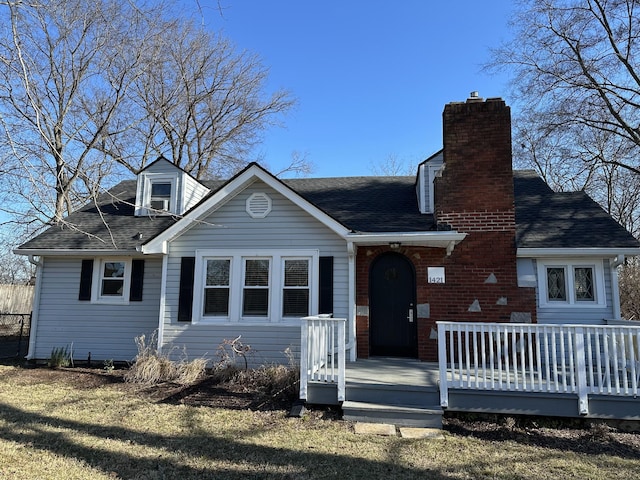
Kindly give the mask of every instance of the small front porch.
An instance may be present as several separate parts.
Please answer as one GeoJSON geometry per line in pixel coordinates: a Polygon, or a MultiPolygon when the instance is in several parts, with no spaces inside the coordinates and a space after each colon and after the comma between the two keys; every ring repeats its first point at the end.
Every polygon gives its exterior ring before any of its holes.
{"type": "Polygon", "coordinates": [[[342,405],[345,420],[392,423],[401,426],[439,427],[443,411],[473,412],[507,414],[640,420],[640,359],[637,354],[640,343],[640,326],[614,325],[591,326],[561,325],[480,324],[443,322],[439,324],[440,363],[429,363],[410,359],[377,357],[345,363],[344,320],[324,318],[311,321],[312,327],[305,338],[337,338],[312,352],[303,347],[301,362],[301,398],[309,403],[342,405]]]}

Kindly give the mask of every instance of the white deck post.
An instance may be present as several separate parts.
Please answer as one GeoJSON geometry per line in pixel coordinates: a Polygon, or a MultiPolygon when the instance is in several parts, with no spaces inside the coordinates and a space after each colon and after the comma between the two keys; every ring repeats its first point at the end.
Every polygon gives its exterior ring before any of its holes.
{"type": "Polygon", "coordinates": [[[589,412],[588,402],[587,379],[584,338],[584,332],[582,327],[576,327],[574,331],[574,362],[577,379],[577,388],[579,407],[579,413],[586,416],[589,412]]]}
{"type": "Polygon", "coordinates": [[[345,375],[346,367],[345,358],[346,354],[345,331],[345,327],[346,321],[343,319],[338,319],[338,374],[337,393],[338,401],[345,401],[345,375]]]}
{"type": "Polygon", "coordinates": [[[439,363],[440,391],[440,403],[441,407],[446,408],[448,407],[448,395],[447,372],[447,363],[446,340],[446,324],[443,322],[437,322],[438,344],[438,359],[439,363]]]}
{"type": "Polygon", "coordinates": [[[308,357],[309,359],[309,321],[304,318],[301,321],[301,335],[300,358],[300,390],[299,397],[302,401],[307,399],[307,389],[309,370],[308,357]]]}

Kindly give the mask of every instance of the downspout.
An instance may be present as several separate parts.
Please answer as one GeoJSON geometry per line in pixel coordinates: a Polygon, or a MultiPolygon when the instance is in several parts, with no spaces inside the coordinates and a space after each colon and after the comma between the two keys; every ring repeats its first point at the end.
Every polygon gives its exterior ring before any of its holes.
{"type": "Polygon", "coordinates": [[[166,290],[168,265],[168,255],[163,255],[162,259],[161,284],[158,325],[157,344],[157,352],[162,354],[162,348],[164,341],[164,325],[166,306],[166,290]]]}
{"type": "Polygon", "coordinates": [[[355,305],[356,301],[355,294],[355,286],[356,282],[355,271],[356,271],[355,267],[356,247],[353,242],[347,242],[348,262],[348,306],[349,336],[346,348],[350,352],[349,359],[351,362],[355,362],[357,358],[356,339],[356,310],[355,305]]]}
{"type": "Polygon", "coordinates": [[[34,309],[32,306],[28,353],[27,352],[26,360],[32,360],[35,355],[35,350],[40,303],[42,278],[43,259],[40,257],[36,261],[34,255],[28,255],[28,260],[32,265],[36,266],[36,278],[33,302],[34,309]]]}
{"type": "Polygon", "coordinates": [[[618,273],[617,268],[624,263],[625,259],[625,254],[618,254],[614,259],[610,259],[609,263],[611,271],[611,281],[612,297],[613,317],[617,320],[621,319],[620,298],[619,292],[619,288],[618,273]]]}

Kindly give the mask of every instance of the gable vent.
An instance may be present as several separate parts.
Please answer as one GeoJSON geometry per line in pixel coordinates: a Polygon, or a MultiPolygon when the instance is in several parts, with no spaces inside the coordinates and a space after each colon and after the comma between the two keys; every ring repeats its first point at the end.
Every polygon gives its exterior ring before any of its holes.
{"type": "Polygon", "coordinates": [[[253,218],[265,218],[270,212],[272,207],[272,203],[270,198],[267,194],[263,193],[254,193],[247,199],[246,206],[246,210],[249,215],[253,218]]]}

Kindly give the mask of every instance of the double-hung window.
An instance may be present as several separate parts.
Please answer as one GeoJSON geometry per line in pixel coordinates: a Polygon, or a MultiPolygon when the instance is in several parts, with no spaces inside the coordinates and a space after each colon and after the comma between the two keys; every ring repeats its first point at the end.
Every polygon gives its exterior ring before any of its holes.
{"type": "Polygon", "coordinates": [[[127,303],[129,300],[129,296],[131,281],[131,260],[127,259],[119,259],[106,258],[98,260],[94,269],[92,300],[96,302],[103,303],[127,303]]]}
{"type": "Polygon", "coordinates": [[[268,317],[269,313],[270,271],[271,258],[250,259],[244,258],[244,275],[243,296],[242,317],[268,317]]]}
{"type": "Polygon", "coordinates": [[[212,258],[206,260],[204,288],[203,314],[206,316],[218,316],[227,317],[229,314],[229,299],[230,285],[231,259],[227,258],[212,258]]]}
{"type": "Polygon", "coordinates": [[[310,263],[309,259],[300,258],[290,259],[285,258],[282,263],[284,271],[283,273],[282,310],[283,317],[303,317],[309,315],[309,302],[310,294],[309,290],[310,280],[309,276],[310,272],[310,263]]]}
{"type": "Polygon", "coordinates": [[[548,306],[576,305],[587,306],[602,306],[606,303],[604,287],[604,271],[601,262],[569,262],[563,263],[539,260],[538,267],[540,298],[540,304],[548,306]]]}
{"type": "Polygon", "coordinates": [[[167,181],[152,181],[151,185],[150,206],[153,212],[171,212],[172,188],[172,183],[167,181]]]}
{"type": "Polygon", "coordinates": [[[310,314],[318,309],[317,279],[318,265],[318,252],[313,250],[250,251],[236,250],[203,250],[197,251],[193,311],[202,313],[193,320],[207,323],[214,321],[271,323],[276,322],[290,322],[310,314]]]}
{"type": "Polygon", "coordinates": [[[177,174],[157,173],[145,173],[141,173],[139,189],[141,189],[138,194],[142,200],[140,208],[136,214],[157,215],[163,215],[177,213],[180,205],[179,198],[179,183],[177,174]]]}

